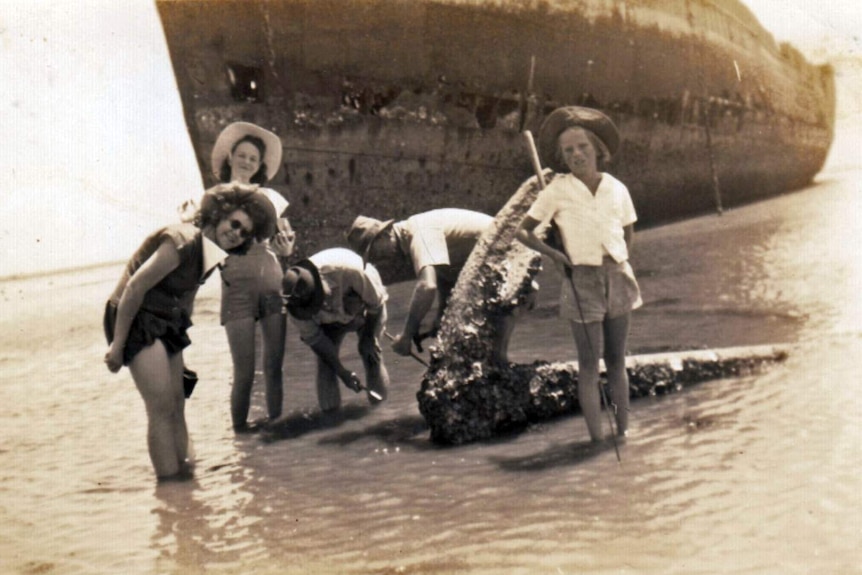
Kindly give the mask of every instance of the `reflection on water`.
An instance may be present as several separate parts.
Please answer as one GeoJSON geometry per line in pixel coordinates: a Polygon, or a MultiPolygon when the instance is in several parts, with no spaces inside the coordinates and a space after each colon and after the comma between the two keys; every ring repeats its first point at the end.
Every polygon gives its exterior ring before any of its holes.
{"type": "MultiPolygon", "coordinates": [[[[583,421],[575,415],[537,424],[506,437],[451,449],[432,445],[414,399],[423,368],[408,358],[387,359],[394,382],[389,402],[371,409],[362,395],[345,394],[345,408],[340,417],[324,417],[316,410],[311,354],[290,330],[286,368],[286,420],[269,433],[234,436],[229,419],[230,358],[217,316],[218,284],[203,288],[186,360],[202,378],[186,409],[198,457],[196,477],[192,482],[155,485],[146,452],[144,408],[127,372],[111,376],[101,365],[100,305],[120,271],[117,267],[3,283],[2,343],[0,401],[0,571],[26,573],[632,573],[860,573],[858,512],[862,511],[862,481],[858,473],[862,401],[854,388],[862,339],[862,265],[851,249],[859,235],[860,198],[849,175],[847,181],[827,181],[807,191],[707,218],[649,230],[639,234],[633,262],[644,292],[645,306],[634,315],[631,344],[634,351],[788,342],[796,345],[787,361],[764,374],[703,384],[678,394],[633,402],[632,436],[620,445],[621,465],[610,446],[591,448],[583,421]]],[[[515,331],[513,361],[572,358],[574,353],[568,330],[556,317],[556,278],[544,275],[539,306],[515,331]]],[[[410,285],[393,288],[393,323],[401,322],[410,285]]],[[[256,387],[252,417],[264,415],[262,392],[256,387]]],[[[353,342],[346,342],[347,361],[359,365],[353,342]]]]}

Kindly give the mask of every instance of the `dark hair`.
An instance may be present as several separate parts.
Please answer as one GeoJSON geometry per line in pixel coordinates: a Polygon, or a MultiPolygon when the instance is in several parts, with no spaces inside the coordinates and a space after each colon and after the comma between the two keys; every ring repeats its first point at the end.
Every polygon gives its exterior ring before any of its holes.
{"type": "Polygon", "coordinates": [[[259,240],[266,239],[261,236],[270,219],[264,208],[254,201],[235,198],[230,198],[220,195],[215,195],[212,203],[206,203],[197,213],[193,224],[199,227],[216,226],[236,210],[241,210],[246,213],[253,223],[253,232],[251,236],[245,239],[243,243],[227,252],[232,253],[245,254],[251,246],[255,238],[259,240]]]}
{"type": "Polygon", "coordinates": [[[593,146],[596,154],[596,159],[597,169],[603,171],[607,169],[611,162],[612,157],[607,146],[601,138],[591,130],[580,126],[572,126],[565,129],[557,136],[558,142],[556,149],[557,159],[561,165],[565,165],[563,158],[562,150],[559,145],[559,137],[564,132],[573,128],[579,128],[583,130],[586,136],[593,146]]]}
{"type": "MultiPolygon", "coordinates": [[[[257,148],[261,159],[259,169],[250,179],[250,183],[263,185],[267,182],[267,166],[263,160],[266,153],[266,145],[262,139],[252,135],[245,135],[234,143],[231,149],[231,156],[240,144],[246,142],[250,143],[257,148]]],[[[231,181],[231,168],[227,156],[223,161],[219,171],[219,178],[221,182],[227,183],[231,181]]]]}

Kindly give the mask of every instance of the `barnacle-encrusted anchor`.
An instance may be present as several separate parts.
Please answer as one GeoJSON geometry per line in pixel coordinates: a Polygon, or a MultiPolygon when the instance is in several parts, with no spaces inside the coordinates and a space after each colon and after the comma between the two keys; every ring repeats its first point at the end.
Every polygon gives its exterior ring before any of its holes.
{"type": "MultiPolygon", "coordinates": [[[[506,356],[509,335],[507,319],[532,298],[535,291],[534,279],[541,268],[541,256],[521,244],[515,237],[517,228],[539,191],[537,180],[533,178],[523,184],[496,216],[492,226],[481,237],[460,275],[438,333],[438,344],[432,348],[430,366],[423,378],[417,397],[420,411],[431,429],[431,439],[439,443],[458,444],[491,437],[497,433],[572,411],[577,405],[577,363],[573,362],[518,364],[508,363],[506,356]]],[[[787,350],[774,346],[720,350],[703,350],[629,358],[627,363],[632,397],[665,393],[699,381],[754,372],[764,364],[783,360],[787,350]]]]}

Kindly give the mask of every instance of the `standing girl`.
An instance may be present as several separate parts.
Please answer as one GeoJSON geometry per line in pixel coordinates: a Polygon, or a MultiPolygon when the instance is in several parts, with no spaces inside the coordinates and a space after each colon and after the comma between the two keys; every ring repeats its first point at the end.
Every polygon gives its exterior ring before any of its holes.
{"type": "MultiPolygon", "coordinates": [[[[283,367],[286,333],[286,322],[281,295],[281,281],[286,259],[293,251],[295,236],[283,214],[289,203],[277,191],[267,188],[259,188],[271,201],[279,218],[277,233],[251,245],[247,253],[231,255],[221,269],[222,279],[221,322],[225,327],[233,363],[233,385],[231,395],[231,415],[234,429],[239,432],[250,430],[247,420],[255,371],[256,351],[256,324],[260,325],[263,350],[262,358],[268,417],[270,422],[281,415],[283,400],[283,367]]],[[[282,143],[275,134],[251,123],[237,122],[229,125],[219,134],[212,152],[212,171],[220,181],[262,185],[268,182],[278,171],[282,155],[282,143]]]]}
{"type": "Polygon", "coordinates": [[[124,364],[128,367],[145,404],[148,421],[148,452],[159,480],[191,477],[192,465],[188,451],[188,433],[184,413],[183,361],[182,350],[191,343],[187,333],[194,298],[199,287],[214,269],[233,251],[242,250],[257,239],[269,238],[276,230],[276,216],[270,201],[254,188],[236,186],[206,194],[194,223],[177,224],[161,228],[147,238],[128,263],[106,307],[104,325],[109,347],[104,359],[109,371],[118,372],[124,364]]]}
{"type": "Polygon", "coordinates": [[[629,390],[625,359],[631,311],[641,305],[640,291],[628,260],[632,245],[634,223],[637,219],[632,200],[626,186],[604,171],[619,145],[619,135],[613,121],[597,110],[575,106],[560,108],[551,113],[540,128],[539,149],[551,168],[559,174],[540,193],[520,226],[518,237],[527,246],[547,256],[565,271],[560,300],[560,315],[569,320],[578,355],[578,400],[592,440],[603,440],[601,416],[601,391],[599,385],[599,358],[604,357],[618,435],[625,435],[628,426],[629,390]],[[549,246],[534,232],[540,223],[549,221],[555,224],[561,237],[561,249],[549,246]]]}

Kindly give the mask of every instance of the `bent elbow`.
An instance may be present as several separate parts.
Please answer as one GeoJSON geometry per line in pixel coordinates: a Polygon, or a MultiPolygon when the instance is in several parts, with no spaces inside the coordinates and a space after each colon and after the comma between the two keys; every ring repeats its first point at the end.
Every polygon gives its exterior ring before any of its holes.
{"type": "Polygon", "coordinates": [[[418,294],[435,294],[438,290],[436,279],[427,278],[427,279],[418,280],[415,290],[418,294]]]}

